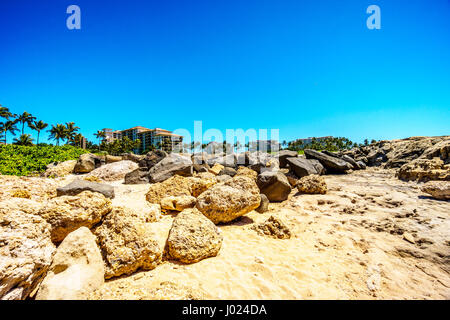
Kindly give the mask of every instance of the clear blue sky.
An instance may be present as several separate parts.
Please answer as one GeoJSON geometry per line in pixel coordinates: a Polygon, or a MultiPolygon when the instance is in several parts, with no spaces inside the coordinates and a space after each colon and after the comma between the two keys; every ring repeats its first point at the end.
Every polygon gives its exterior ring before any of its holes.
{"type": "Polygon", "coordinates": [[[96,141],[92,134],[103,127],[123,129],[137,125],[170,129],[185,128],[193,130],[193,120],[202,120],[204,129],[280,128],[280,140],[326,135],[345,136],[360,143],[364,138],[389,139],[420,135],[442,135],[450,133],[450,0],[333,1],[313,0],[186,0],[182,1],[92,0],[1,0],[0,8],[0,103],[17,113],[25,110],[49,123],[75,122],[89,139],[96,141]],[[66,25],[66,7],[75,3],[81,7],[81,30],[67,30],[66,25]],[[369,30],[366,26],[366,7],[376,3],[381,9],[381,30],[369,30]]]}

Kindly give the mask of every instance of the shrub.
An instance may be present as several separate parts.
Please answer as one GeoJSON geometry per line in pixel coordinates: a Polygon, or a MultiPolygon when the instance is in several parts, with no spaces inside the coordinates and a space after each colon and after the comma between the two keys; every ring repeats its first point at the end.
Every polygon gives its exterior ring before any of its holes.
{"type": "Polygon", "coordinates": [[[82,154],[88,151],[75,147],[66,145],[62,146],[54,146],[50,145],[44,146],[30,146],[8,145],[0,145],[0,174],[7,175],[12,175],[23,176],[32,174],[34,172],[40,172],[45,171],[47,165],[53,162],[61,162],[76,159],[82,154]]]}

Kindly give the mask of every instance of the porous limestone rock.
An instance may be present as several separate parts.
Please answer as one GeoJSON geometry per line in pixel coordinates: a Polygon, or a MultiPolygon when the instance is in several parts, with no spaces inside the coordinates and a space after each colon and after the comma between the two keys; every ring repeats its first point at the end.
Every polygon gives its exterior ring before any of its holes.
{"type": "Polygon", "coordinates": [[[191,208],[195,207],[196,202],[196,198],[192,196],[183,195],[181,196],[171,196],[161,199],[161,209],[165,210],[178,211],[183,211],[184,209],[191,208]]]}
{"type": "Polygon", "coordinates": [[[173,221],[167,241],[166,252],[169,258],[178,260],[184,263],[194,263],[206,258],[216,256],[220,250],[223,239],[219,229],[207,218],[196,209],[188,209],[178,214],[173,221]]]}
{"type": "Polygon", "coordinates": [[[50,229],[50,225],[41,217],[34,214],[42,205],[32,200],[15,198],[1,201],[0,204],[0,300],[19,300],[27,298],[34,291],[36,287],[45,275],[52,262],[52,257],[55,251],[55,247],[51,240],[50,229]]]}
{"type": "Polygon", "coordinates": [[[450,181],[450,164],[445,165],[443,160],[437,157],[431,159],[423,158],[416,159],[410,162],[405,164],[399,169],[397,173],[397,177],[402,180],[409,181],[426,182],[432,180],[443,180],[450,181]]]}
{"type": "Polygon", "coordinates": [[[278,218],[271,215],[265,222],[255,225],[252,228],[259,234],[268,236],[279,239],[289,239],[291,236],[291,232],[287,226],[278,218]]]}
{"type": "Polygon", "coordinates": [[[46,276],[40,286],[36,296],[36,300],[84,300],[90,294],[103,285],[104,281],[104,267],[102,257],[99,249],[96,243],[96,238],[87,227],[82,227],[68,234],[63,242],[58,246],[51,265],[46,276]]]}
{"type": "Polygon", "coordinates": [[[171,196],[191,195],[190,186],[191,185],[190,180],[186,177],[176,175],[162,182],[150,184],[149,190],[146,195],[146,200],[150,203],[160,204],[162,198],[166,197],[171,196]]]}
{"type": "Polygon", "coordinates": [[[102,180],[107,181],[112,181],[124,179],[125,175],[130,172],[138,168],[138,166],[135,162],[128,160],[121,161],[110,163],[102,166],[90,172],[88,176],[94,176],[102,180]]]}
{"type": "Polygon", "coordinates": [[[74,170],[77,160],[70,160],[58,163],[53,163],[48,166],[43,176],[51,178],[62,177],[72,173],[74,170]]]}
{"type": "Polygon", "coordinates": [[[297,183],[296,187],[300,193],[311,194],[326,194],[327,190],[327,186],[325,181],[324,178],[318,175],[311,175],[303,177],[297,182],[297,183]]]}
{"type": "Polygon", "coordinates": [[[450,198],[450,181],[431,181],[424,184],[421,189],[424,192],[430,194],[433,198],[441,200],[449,200],[450,198]]]}
{"type": "Polygon", "coordinates": [[[224,166],[222,164],[216,163],[209,169],[209,172],[215,175],[218,175],[224,168],[224,166]]]}
{"type": "Polygon", "coordinates": [[[151,227],[146,213],[123,207],[116,207],[112,211],[94,231],[94,233],[97,237],[97,242],[101,250],[105,266],[105,279],[131,274],[139,269],[148,270],[154,269],[160,261],[162,253],[151,227]]]}
{"type": "Polygon", "coordinates": [[[66,195],[75,196],[84,191],[98,192],[102,194],[108,198],[113,199],[115,195],[113,186],[107,184],[88,181],[89,180],[84,180],[76,179],[66,186],[57,188],[57,196],[62,196],[66,195]]]}

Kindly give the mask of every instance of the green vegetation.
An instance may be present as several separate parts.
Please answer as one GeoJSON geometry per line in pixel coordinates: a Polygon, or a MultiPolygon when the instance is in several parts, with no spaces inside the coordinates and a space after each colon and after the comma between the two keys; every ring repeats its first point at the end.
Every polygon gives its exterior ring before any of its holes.
{"type": "MultiPolygon", "coordinates": [[[[325,150],[330,151],[338,151],[343,150],[350,149],[357,146],[357,144],[353,142],[349,139],[344,137],[329,137],[320,139],[313,138],[310,142],[306,143],[299,139],[300,140],[291,141],[287,143],[288,147],[287,149],[295,151],[302,151],[305,149],[311,149],[321,151],[325,150]]],[[[283,145],[287,144],[284,140],[283,145]]]]}
{"type": "Polygon", "coordinates": [[[101,141],[100,147],[98,151],[106,151],[108,154],[113,155],[119,155],[125,153],[129,153],[136,149],[138,149],[140,145],[140,140],[138,139],[133,141],[127,137],[123,137],[122,139],[118,139],[113,141],[114,142],[109,143],[105,140],[101,141]]]}
{"type": "Polygon", "coordinates": [[[69,160],[76,159],[82,154],[88,151],[75,147],[66,145],[64,146],[60,146],[42,145],[42,144],[37,146],[5,145],[0,145],[0,174],[7,175],[13,175],[22,176],[29,175],[34,172],[40,172],[44,171],[47,165],[58,160],[58,162],[69,160]]]}

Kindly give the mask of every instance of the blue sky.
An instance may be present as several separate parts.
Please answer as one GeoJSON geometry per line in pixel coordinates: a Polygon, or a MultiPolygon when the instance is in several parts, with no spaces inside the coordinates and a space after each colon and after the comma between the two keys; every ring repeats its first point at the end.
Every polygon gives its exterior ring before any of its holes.
{"type": "Polygon", "coordinates": [[[96,141],[92,134],[103,127],[123,129],[137,125],[170,129],[185,128],[192,131],[194,119],[203,121],[203,128],[232,129],[280,129],[280,140],[329,135],[345,136],[360,143],[364,138],[389,139],[420,135],[450,135],[450,0],[351,1],[247,0],[148,1],[78,0],[65,1],[1,0],[0,5],[0,103],[17,113],[25,110],[51,124],[74,121],[88,139],[96,141]],[[68,30],[66,26],[66,7],[76,3],[81,9],[81,30],[68,30]],[[381,9],[381,30],[369,30],[366,26],[366,7],[376,3],[381,9]]]}

